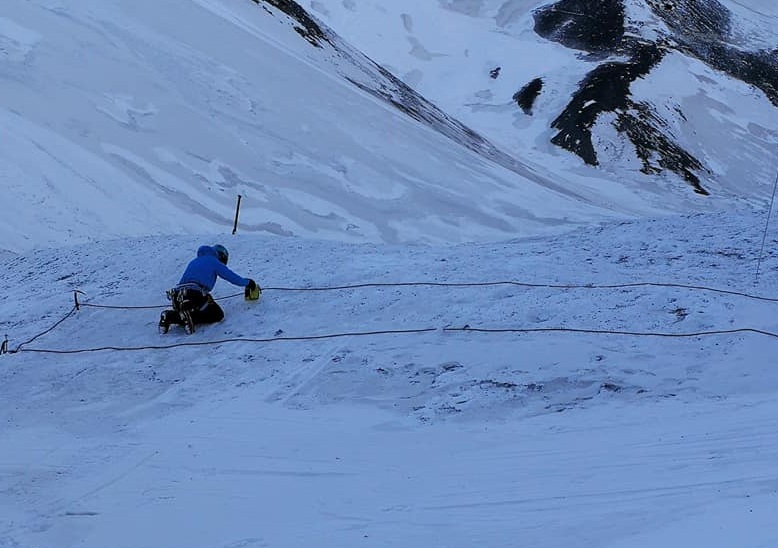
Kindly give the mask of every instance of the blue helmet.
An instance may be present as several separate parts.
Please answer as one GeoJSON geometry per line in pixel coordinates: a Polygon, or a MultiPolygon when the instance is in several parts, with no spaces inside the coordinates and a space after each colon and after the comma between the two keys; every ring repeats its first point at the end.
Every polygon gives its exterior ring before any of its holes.
{"type": "Polygon", "coordinates": [[[213,246],[213,248],[217,255],[218,260],[225,265],[227,265],[229,257],[229,253],[227,249],[222,245],[218,244],[213,246]]]}

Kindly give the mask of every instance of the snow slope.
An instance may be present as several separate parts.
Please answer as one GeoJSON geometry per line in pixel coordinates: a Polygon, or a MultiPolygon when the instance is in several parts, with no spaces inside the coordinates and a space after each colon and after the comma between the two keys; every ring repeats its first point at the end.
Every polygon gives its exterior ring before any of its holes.
{"type": "MultiPolygon", "coordinates": [[[[666,166],[656,166],[661,146],[652,141],[647,145],[654,148],[653,168],[662,173],[646,176],[632,142],[614,128],[616,113],[601,114],[591,129],[599,167],[586,167],[582,159],[550,143],[560,130],[551,126],[570,103],[587,75],[606,63],[623,63],[629,59],[628,51],[589,53],[585,47],[573,49],[536,34],[534,13],[555,2],[542,0],[377,1],[306,0],[303,4],[346,39],[437,104],[509,152],[532,164],[556,166],[557,176],[575,184],[575,173],[585,172],[602,179],[661,192],[669,202],[682,199],[685,183],[666,166]],[[516,93],[537,78],[544,84],[530,112],[523,112],[516,103],[516,93]]],[[[638,117],[655,125],[658,133],[701,162],[702,169],[693,169],[707,192],[731,201],[769,198],[778,164],[775,159],[778,148],[778,109],[760,89],[724,73],[719,67],[675,50],[659,66],[630,85],[631,98],[640,106],[647,106],[651,115],[638,117]]],[[[596,22],[595,29],[581,28],[583,43],[598,30],[619,35],[619,29],[604,15],[612,5],[623,4],[628,35],[645,42],[675,41],[664,23],[640,0],[610,0],[603,2],[568,2],[556,9],[596,22]]],[[[723,5],[732,13],[731,47],[745,51],[774,50],[778,45],[774,30],[778,17],[773,2],[737,2],[733,0],[679,1],[658,5],[690,4],[696,6],[723,5]]],[[[603,94],[617,93],[618,86],[605,83],[603,94]]],[[[593,103],[613,100],[597,97],[603,101],[589,101],[578,114],[593,103]]]]}
{"type": "MultiPolygon", "coordinates": [[[[0,247],[14,252],[37,246],[72,244],[97,238],[222,231],[233,225],[237,195],[242,195],[241,230],[359,242],[443,242],[486,241],[562,231],[590,221],[722,209],[736,199],[722,188],[711,200],[701,200],[671,182],[659,187],[643,185],[637,169],[610,178],[535,140],[522,142],[513,171],[455,143],[348,81],[349,76],[365,73],[356,54],[348,58],[333,50],[314,47],[295,31],[295,22],[267,4],[243,0],[104,1],[8,0],[0,8],[0,185],[13,204],[0,221],[0,247]]],[[[751,171],[752,186],[738,191],[737,200],[764,202],[768,195],[763,171],[751,171]]],[[[742,146],[771,139],[772,131],[743,122],[742,146]]],[[[495,45],[506,45],[507,36],[497,35],[495,45]]],[[[540,47],[531,56],[549,54],[540,47]]],[[[452,105],[431,94],[444,107],[452,105]]]]}
{"type": "MultiPolygon", "coordinates": [[[[35,245],[74,243],[102,236],[213,232],[232,225],[237,195],[242,193],[242,230],[360,241],[456,240],[502,238],[609,214],[609,205],[588,204],[530,182],[459,147],[351,85],[316,57],[317,50],[299,36],[278,11],[270,15],[249,1],[100,2],[12,1],[0,5],[1,127],[4,145],[0,151],[0,183],[14,202],[1,223],[3,247],[16,251],[35,245]],[[65,222],[64,215],[77,218],[75,223],[65,222]]],[[[632,203],[620,212],[652,210],[627,197],[632,203]]]]}
{"type": "Polygon", "coordinates": [[[508,546],[518,540],[537,547],[661,546],[762,547],[777,543],[778,376],[773,359],[778,346],[774,288],[778,279],[774,230],[755,282],[764,212],[631,222],[586,229],[559,237],[440,247],[334,243],[251,235],[226,236],[236,271],[255,277],[265,289],[260,303],[244,303],[239,290],[220,281],[216,292],[228,319],[189,336],[175,330],[163,337],[154,331],[164,292],[201,240],[189,236],[111,241],[28,253],[3,263],[0,317],[12,353],[0,357],[0,546],[72,547],[403,546],[508,546]],[[75,288],[83,307],[33,341],[72,310],[75,288]]]}

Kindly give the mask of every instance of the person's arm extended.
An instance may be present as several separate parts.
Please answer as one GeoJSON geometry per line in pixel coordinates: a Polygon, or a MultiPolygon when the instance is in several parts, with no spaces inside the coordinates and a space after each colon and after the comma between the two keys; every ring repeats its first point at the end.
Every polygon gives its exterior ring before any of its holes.
{"type": "Polygon", "coordinates": [[[225,265],[220,262],[217,271],[217,275],[220,277],[236,286],[245,287],[250,283],[250,279],[242,277],[237,274],[230,269],[225,265]]]}

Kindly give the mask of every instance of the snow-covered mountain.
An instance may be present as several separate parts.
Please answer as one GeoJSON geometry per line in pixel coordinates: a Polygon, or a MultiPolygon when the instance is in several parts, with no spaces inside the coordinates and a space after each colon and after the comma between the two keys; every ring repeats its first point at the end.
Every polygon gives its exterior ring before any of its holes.
{"type": "Polygon", "coordinates": [[[774,179],[778,146],[778,39],[774,31],[778,8],[772,1],[661,0],[486,0],[422,2],[311,0],[305,4],[338,32],[433,101],[512,154],[546,164],[558,154],[548,148],[550,143],[573,152],[587,165],[599,166],[599,176],[623,181],[637,179],[645,186],[653,186],[666,177],[646,176],[669,173],[701,194],[731,193],[737,196],[761,196],[774,179]]]}
{"type": "MultiPolygon", "coordinates": [[[[594,54],[569,49],[570,34],[593,3],[542,4],[533,0],[361,1],[213,0],[3,0],[0,4],[0,184],[4,198],[0,231],[0,548],[124,548],[397,547],[758,548],[778,546],[778,405],[777,236],[768,206],[774,173],[765,154],[777,128],[767,95],[706,64],[648,4],[625,3],[625,21],[646,23],[627,30],[603,25],[625,49],[594,54]],[[644,127],[700,161],[699,194],[667,167],[651,174],[604,110],[591,129],[597,167],[553,143],[552,121],[579,99],[580,80],[628,65],[633,49],[664,44],[662,62],[632,82],[623,121],[636,112],[683,112],[684,123],[644,127]],[[227,318],[187,336],[180,329],[156,333],[167,290],[202,243],[228,245],[231,267],[264,287],[261,302],[245,302],[240,289],[219,280],[214,293],[227,318]],[[545,39],[535,30],[538,20],[559,18],[564,24],[545,39]],[[237,195],[243,196],[237,234],[231,234],[237,195]]],[[[771,3],[731,4],[730,42],[743,57],[773,47],[771,3]]]]}
{"type": "Polygon", "coordinates": [[[13,203],[0,222],[1,246],[14,250],[36,245],[77,242],[97,237],[229,230],[233,223],[237,194],[243,195],[240,230],[361,241],[451,241],[506,238],[590,220],[660,210],[632,195],[632,204],[617,207],[582,188],[565,189],[550,172],[535,174],[405,88],[385,91],[410,97],[438,132],[366,91],[365,81],[400,85],[353,50],[318,42],[298,33],[299,20],[262,1],[261,6],[249,0],[175,0],[168,2],[13,0],[0,5],[0,77],[2,146],[0,157],[2,188],[13,203]],[[118,212],[109,205],[118,201],[124,205],[118,212]]]}
{"type": "MultiPolygon", "coordinates": [[[[774,166],[769,155],[778,121],[764,94],[680,53],[669,56],[631,89],[634,104],[660,104],[686,118],[672,141],[708,170],[698,186],[713,194],[702,200],[665,173],[643,176],[648,169],[602,115],[594,132],[599,167],[588,166],[576,156],[552,144],[551,120],[565,111],[579,81],[603,62],[538,36],[534,27],[540,6],[533,3],[340,3],[236,0],[107,1],[11,0],[0,5],[0,183],[12,203],[0,222],[0,247],[13,250],[114,236],[225,231],[232,227],[238,193],[242,196],[241,230],[352,241],[421,242],[491,241],[561,231],[591,221],[720,209],[768,201],[774,166]],[[512,98],[520,87],[540,76],[544,82],[528,116],[512,98]],[[678,96],[674,76],[690,69],[694,75],[678,96]],[[385,56],[375,43],[400,52],[385,56]],[[124,205],[118,212],[109,206],[118,200],[124,205]],[[372,44],[361,33],[381,39],[372,44]],[[331,22],[332,30],[312,14],[331,22]],[[345,16],[361,16],[346,25],[345,16]],[[499,65],[498,79],[488,76],[499,65]]],[[[648,162],[655,167],[665,162],[661,157],[648,162]]]]}

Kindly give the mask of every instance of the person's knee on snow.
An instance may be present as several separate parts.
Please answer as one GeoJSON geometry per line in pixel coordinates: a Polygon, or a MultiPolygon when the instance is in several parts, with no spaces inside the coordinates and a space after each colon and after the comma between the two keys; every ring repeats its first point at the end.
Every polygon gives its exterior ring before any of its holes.
{"type": "Polygon", "coordinates": [[[215,323],[224,320],[224,314],[223,310],[209,294],[206,303],[192,311],[192,317],[196,325],[197,324],[215,323]]]}

